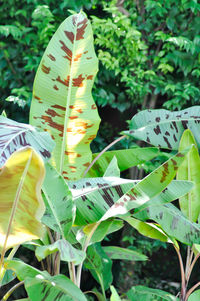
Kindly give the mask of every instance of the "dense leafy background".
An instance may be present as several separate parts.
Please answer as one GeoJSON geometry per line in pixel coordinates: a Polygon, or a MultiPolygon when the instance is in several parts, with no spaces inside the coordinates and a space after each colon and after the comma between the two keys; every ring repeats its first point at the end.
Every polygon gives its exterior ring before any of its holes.
{"type": "MultiPolygon", "coordinates": [[[[95,38],[95,45],[100,62],[98,74],[93,92],[94,97],[98,105],[102,121],[101,130],[93,147],[95,151],[99,151],[105,145],[111,142],[118,132],[126,128],[126,120],[139,110],[146,108],[153,108],[164,107],[171,110],[180,109],[199,103],[200,88],[199,84],[200,72],[200,5],[197,0],[182,0],[178,2],[174,0],[143,0],[139,1],[125,0],[104,1],[92,0],[68,0],[63,1],[47,0],[42,1],[36,0],[7,0],[0,3],[0,112],[5,110],[8,117],[18,121],[27,122],[31,98],[33,79],[42,55],[52,35],[64,19],[71,14],[69,10],[78,12],[82,7],[92,21],[95,38]]],[[[127,232],[127,236],[121,233],[122,237],[127,237],[126,244],[131,248],[143,248],[148,255],[162,246],[160,243],[154,244],[150,240],[138,238],[135,233],[127,232]]],[[[134,265],[135,276],[150,278],[145,276],[141,271],[141,264],[134,265]]],[[[105,243],[109,244],[113,237],[108,237],[105,243]]],[[[141,282],[137,279],[131,285],[141,282]]],[[[130,279],[134,276],[130,272],[130,279]]],[[[117,241],[120,241],[118,232],[117,241]]],[[[156,275],[158,270],[153,269],[156,275]]],[[[121,287],[125,286],[124,282],[121,287]]]]}

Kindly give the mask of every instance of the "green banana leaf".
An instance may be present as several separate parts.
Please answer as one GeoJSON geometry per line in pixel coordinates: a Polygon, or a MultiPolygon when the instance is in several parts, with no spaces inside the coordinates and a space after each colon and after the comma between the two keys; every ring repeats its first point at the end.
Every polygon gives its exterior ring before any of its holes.
{"type": "Polygon", "coordinates": [[[40,261],[45,258],[49,255],[58,251],[59,251],[61,260],[67,262],[72,262],[76,265],[82,263],[85,258],[85,254],[84,252],[73,247],[69,242],[64,239],[60,240],[58,240],[54,243],[50,245],[40,246],[37,247],[35,253],[36,256],[39,261],[40,261]]]}
{"type": "Polygon", "coordinates": [[[4,265],[6,269],[10,269],[14,271],[20,281],[25,281],[25,287],[29,297],[31,301],[50,301],[54,300],[61,301],[71,300],[76,301],[88,301],[84,295],[78,287],[69,279],[63,275],[51,276],[45,271],[41,271],[21,261],[11,260],[7,260],[4,265]]]}
{"type": "Polygon", "coordinates": [[[56,143],[56,146],[52,154],[51,164],[63,175],[66,180],[75,180],[81,178],[83,173],[90,163],[92,158],[92,154],[90,150],[90,144],[95,137],[97,132],[100,120],[95,103],[94,102],[91,93],[93,82],[98,69],[98,61],[94,51],[92,29],[89,21],[83,12],[81,12],[67,18],[60,26],[49,43],[43,56],[36,75],[33,88],[33,96],[30,114],[30,123],[45,131],[49,132],[56,143]]]}
{"type": "Polygon", "coordinates": [[[111,293],[110,301],[122,301],[122,300],[119,296],[114,286],[111,286],[110,288],[112,295],[111,293]]]}
{"type": "Polygon", "coordinates": [[[111,246],[107,246],[109,247],[102,247],[104,252],[107,254],[110,259],[128,260],[135,261],[145,261],[148,259],[147,256],[144,255],[140,253],[130,249],[127,249],[119,247],[111,246]]]}
{"type": "Polygon", "coordinates": [[[183,163],[180,167],[177,173],[177,180],[186,180],[193,181],[194,185],[193,189],[190,192],[179,199],[179,203],[181,211],[192,221],[196,222],[199,216],[200,212],[200,159],[197,147],[196,142],[192,133],[190,130],[186,130],[183,134],[180,143],[179,148],[179,152],[189,146],[193,145],[191,149],[187,155],[183,163]]]}
{"type": "Polygon", "coordinates": [[[68,238],[69,231],[70,231],[75,218],[75,205],[72,199],[72,195],[66,182],[60,174],[56,170],[54,167],[47,163],[46,166],[46,174],[44,182],[42,187],[44,194],[44,199],[46,207],[46,210],[42,220],[43,223],[53,230],[61,234],[62,238],[68,238]]]}
{"type": "Polygon", "coordinates": [[[28,146],[32,146],[40,155],[45,160],[49,159],[53,150],[55,143],[51,138],[49,134],[44,132],[40,132],[36,129],[33,126],[17,122],[2,116],[0,116],[0,168],[4,165],[6,161],[11,155],[13,153],[17,150],[23,147],[28,146]]]}
{"type": "Polygon", "coordinates": [[[168,235],[184,243],[192,246],[195,243],[200,245],[200,225],[190,221],[187,217],[185,217],[181,211],[176,208],[173,204],[169,203],[169,204],[153,206],[133,215],[133,217],[144,221],[145,220],[150,219],[156,221],[166,233],[168,235]]]}
{"type": "Polygon", "coordinates": [[[116,157],[117,156],[113,156],[112,160],[111,160],[106,169],[103,175],[103,177],[120,177],[120,170],[118,166],[118,161],[116,157]]]}
{"type": "Polygon", "coordinates": [[[127,293],[127,295],[130,301],[171,301],[178,301],[179,299],[169,293],[158,289],[154,289],[143,286],[133,286],[127,293]]]}
{"type": "Polygon", "coordinates": [[[117,202],[111,206],[109,210],[105,213],[101,219],[101,221],[114,216],[119,216],[125,214],[132,209],[139,207],[151,199],[156,196],[164,190],[172,180],[176,174],[179,165],[183,162],[185,155],[189,150],[180,152],[175,155],[151,173],[138,183],[127,193],[117,200],[117,202]]]}
{"type": "Polygon", "coordinates": [[[3,252],[13,246],[35,239],[41,238],[44,232],[44,228],[40,221],[44,213],[45,209],[41,194],[41,188],[45,173],[44,165],[43,161],[37,153],[31,147],[25,147],[13,153],[6,162],[6,164],[1,168],[0,179],[0,222],[1,226],[0,231],[0,250],[3,252]]]}
{"type": "MultiPolygon", "coordinates": [[[[152,159],[158,155],[159,153],[159,149],[154,147],[145,148],[141,148],[137,147],[138,148],[109,151],[108,151],[102,154],[87,173],[87,177],[98,177],[103,176],[106,170],[108,165],[114,156],[117,158],[118,164],[120,171],[123,171],[129,168],[146,162],[152,159]]],[[[92,159],[94,160],[99,154],[100,153],[94,153],[92,159]]]]}
{"type": "Polygon", "coordinates": [[[189,296],[188,301],[199,301],[200,299],[200,289],[195,291],[189,296]]]}
{"type": "Polygon", "coordinates": [[[200,137],[199,133],[200,129],[200,106],[194,106],[181,111],[169,112],[171,111],[161,109],[157,110],[145,110],[140,112],[134,116],[130,122],[130,130],[123,132],[123,134],[134,137],[135,139],[139,139],[151,144],[159,147],[177,150],[179,146],[179,142],[184,131],[187,128],[191,130],[197,142],[198,148],[200,147],[200,137]]]}

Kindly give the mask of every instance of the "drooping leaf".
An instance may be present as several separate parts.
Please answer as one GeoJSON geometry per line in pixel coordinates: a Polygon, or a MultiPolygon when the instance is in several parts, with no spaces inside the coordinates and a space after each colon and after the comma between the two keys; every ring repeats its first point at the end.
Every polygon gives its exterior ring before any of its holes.
{"type": "Polygon", "coordinates": [[[193,245],[195,243],[200,245],[200,225],[190,221],[190,220],[183,215],[181,211],[177,209],[174,205],[170,204],[165,204],[165,205],[149,207],[138,214],[134,215],[134,217],[141,218],[144,220],[151,219],[157,222],[168,235],[173,237],[180,241],[189,245],[193,245]]]}
{"type": "Polygon", "coordinates": [[[43,223],[47,225],[48,227],[61,234],[63,238],[67,238],[70,230],[74,221],[75,215],[75,205],[72,199],[72,195],[69,189],[67,184],[63,178],[50,164],[46,164],[46,174],[42,189],[45,195],[45,199],[46,211],[42,219],[43,223]]]}
{"type": "Polygon", "coordinates": [[[14,274],[12,270],[6,270],[2,280],[0,283],[0,287],[7,284],[12,281],[12,280],[16,278],[15,272],[14,274]]]}
{"type": "Polygon", "coordinates": [[[84,263],[84,266],[89,269],[94,278],[99,282],[101,286],[104,290],[108,289],[110,285],[112,282],[112,270],[111,272],[112,266],[112,262],[110,258],[105,253],[100,245],[101,244],[94,244],[96,245],[89,246],[87,250],[87,255],[86,259],[84,263]]]}
{"type": "Polygon", "coordinates": [[[4,264],[5,268],[13,270],[17,276],[20,281],[25,281],[25,287],[31,301],[44,301],[60,300],[64,301],[68,300],[79,301],[87,301],[84,295],[76,285],[69,279],[63,275],[58,275],[53,277],[49,275],[46,271],[41,271],[21,261],[11,260],[6,260],[4,264]]]}
{"type": "Polygon", "coordinates": [[[52,38],[43,56],[35,78],[33,90],[33,97],[30,115],[30,123],[40,128],[49,132],[56,143],[56,147],[52,155],[52,163],[61,174],[68,180],[72,180],[79,179],[91,161],[92,155],[89,145],[96,135],[100,120],[98,113],[91,94],[93,82],[98,69],[98,61],[94,51],[92,31],[90,23],[83,12],[69,17],[62,23],[52,38]]]}
{"type": "Polygon", "coordinates": [[[49,255],[58,251],[59,251],[61,260],[64,261],[68,262],[72,262],[76,265],[81,263],[85,258],[85,254],[84,252],[73,247],[69,242],[64,239],[60,240],[58,240],[54,243],[50,245],[40,246],[36,248],[36,250],[35,254],[38,260],[40,261],[45,258],[49,255]]]}
{"type": "Polygon", "coordinates": [[[180,139],[185,129],[189,128],[192,132],[197,142],[198,147],[200,147],[200,138],[199,134],[200,128],[200,106],[194,106],[181,111],[169,112],[171,111],[161,109],[157,110],[148,110],[142,111],[135,115],[132,119],[130,123],[130,130],[123,133],[123,134],[132,136],[133,137],[147,142],[153,145],[165,148],[177,150],[179,146],[180,139]]]}
{"type": "Polygon", "coordinates": [[[188,301],[199,301],[200,299],[200,290],[197,290],[195,291],[189,296],[188,301]]]}
{"type": "MultiPolygon", "coordinates": [[[[136,165],[141,164],[152,159],[158,155],[159,151],[157,148],[152,148],[148,147],[150,148],[137,148],[120,150],[108,151],[104,153],[100,157],[94,164],[88,172],[87,175],[89,177],[98,177],[103,176],[104,173],[109,163],[115,155],[116,159],[117,157],[118,164],[120,171],[123,171],[131,167],[136,165]]],[[[98,153],[92,155],[94,160],[97,157],[98,153]]]]}
{"type": "Polygon", "coordinates": [[[43,227],[40,221],[45,209],[41,194],[41,187],[45,174],[44,163],[38,154],[30,147],[26,147],[13,153],[1,169],[0,178],[0,221],[1,225],[0,234],[0,247],[2,250],[2,247],[7,249],[11,247],[33,239],[36,239],[41,237],[43,233],[43,227]]]}
{"type": "Polygon", "coordinates": [[[104,215],[100,220],[104,220],[110,217],[125,214],[132,209],[138,207],[142,205],[163,191],[172,180],[176,173],[179,165],[183,162],[185,155],[188,151],[179,152],[147,176],[133,187],[129,192],[124,195],[114,204],[111,207],[104,215]]]}
{"type": "Polygon", "coordinates": [[[17,122],[7,118],[0,115],[0,133],[1,131],[0,138],[0,167],[2,167],[5,163],[12,153],[21,148],[27,146],[31,146],[42,156],[44,160],[48,160],[55,145],[54,141],[53,141],[48,133],[42,132],[38,132],[33,126],[17,122]]]}
{"type": "Polygon", "coordinates": [[[121,301],[121,299],[118,294],[114,286],[111,286],[110,288],[112,295],[111,293],[110,301],[121,301]]]}
{"type": "Polygon", "coordinates": [[[132,217],[125,217],[127,218],[122,218],[127,222],[134,228],[138,230],[138,232],[145,236],[150,237],[148,238],[158,239],[161,241],[166,242],[170,242],[170,241],[166,234],[158,227],[155,224],[151,223],[147,223],[139,220],[132,217]]]}
{"type": "Polygon", "coordinates": [[[69,279],[66,276],[62,275],[51,276],[47,278],[45,278],[41,275],[37,275],[34,279],[32,278],[27,278],[25,281],[25,287],[29,297],[31,301],[50,301],[54,300],[59,301],[87,301],[86,297],[84,295],[78,287],[69,279]]]}
{"type": "Polygon", "coordinates": [[[76,214],[75,225],[85,225],[91,223],[96,223],[111,206],[122,196],[134,186],[137,181],[124,179],[113,177],[108,177],[106,178],[88,178],[82,179],[78,181],[68,182],[68,184],[71,190],[76,207],[76,214]]]}
{"type": "Polygon", "coordinates": [[[114,259],[124,260],[139,261],[145,261],[148,259],[147,256],[133,250],[129,249],[127,249],[119,247],[111,246],[107,246],[109,247],[102,247],[104,251],[108,256],[109,258],[114,259]]]}
{"type": "Polygon", "coordinates": [[[177,179],[182,180],[186,180],[193,181],[194,185],[193,189],[187,194],[179,199],[179,202],[181,210],[190,220],[196,222],[199,216],[200,212],[200,159],[198,151],[194,137],[190,130],[186,130],[183,134],[180,142],[179,149],[180,151],[184,149],[193,144],[192,148],[187,155],[183,163],[180,167],[177,173],[177,179]]]}
{"type": "Polygon", "coordinates": [[[127,295],[130,301],[155,301],[153,300],[160,301],[178,301],[178,298],[177,298],[169,293],[162,290],[149,288],[144,286],[133,286],[127,293],[127,295]]]}
{"type": "Polygon", "coordinates": [[[105,177],[120,177],[120,170],[119,170],[117,158],[114,155],[113,157],[105,171],[104,175],[102,176],[105,177]]]}

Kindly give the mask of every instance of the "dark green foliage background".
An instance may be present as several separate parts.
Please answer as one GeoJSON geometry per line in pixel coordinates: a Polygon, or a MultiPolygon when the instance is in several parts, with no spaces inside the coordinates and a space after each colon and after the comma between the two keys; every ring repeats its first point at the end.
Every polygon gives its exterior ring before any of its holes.
{"type": "MultiPolygon", "coordinates": [[[[0,114],[4,109],[8,117],[21,122],[28,122],[28,116],[31,99],[32,87],[35,74],[42,55],[51,37],[63,20],[73,12],[77,12],[82,8],[90,18],[93,27],[96,51],[99,59],[99,71],[93,91],[93,95],[98,106],[102,121],[99,134],[93,147],[95,151],[99,151],[106,145],[111,142],[118,132],[126,128],[126,120],[131,118],[138,110],[149,108],[158,108],[162,107],[172,110],[180,109],[199,104],[200,86],[200,5],[197,0],[134,0],[113,0],[109,1],[87,0],[66,0],[62,1],[50,0],[0,0],[0,114]]],[[[151,240],[144,239],[143,244],[146,248],[146,253],[152,254],[152,249],[157,250],[164,245],[158,243],[153,245],[151,240]]],[[[132,233],[127,235],[128,246],[135,248],[135,238],[131,242],[132,233]]],[[[142,268],[134,266],[136,272],[142,268]]]]}

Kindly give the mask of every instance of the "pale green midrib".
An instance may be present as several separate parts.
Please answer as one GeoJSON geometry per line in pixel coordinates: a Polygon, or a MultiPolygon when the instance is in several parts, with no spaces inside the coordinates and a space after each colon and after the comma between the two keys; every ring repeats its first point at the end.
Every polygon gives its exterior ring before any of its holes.
{"type": "Polygon", "coordinates": [[[17,205],[18,205],[21,192],[22,191],[24,182],[29,168],[31,160],[32,160],[33,153],[32,151],[30,158],[29,156],[28,162],[27,162],[25,167],[21,178],[15,195],[15,199],[13,204],[11,214],[9,220],[7,231],[4,243],[3,250],[5,250],[9,234],[10,234],[12,224],[17,207],[17,205]]]}
{"type": "Polygon", "coordinates": [[[56,220],[57,224],[58,225],[63,239],[65,239],[65,236],[63,231],[58,217],[57,218],[57,213],[55,211],[53,206],[52,205],[47,193],[45,187],[44,189],[44,184],[42,188],[42,189],[44,193],[50,207],[56,220]]]}
{"type": "Polygon", "coordinates": [[[63,139],[62,143],[61,152],[60,169],[59,170],[60,174],[62,174],[64,167],[65,148],[66,144],[67,136],[67,130],[69,111],[69,107],[71,98],[72,82],[73,67],[74,61],[74,51],[76,47],[75,48],[76,43],[77,29],[78,19],[76,22],[76,26],[75,30],[73,47],[72,52],[72,59],[70,69],[69,88],[67,97],[66,108],[64,125],[63,134],[63,139]]]}

